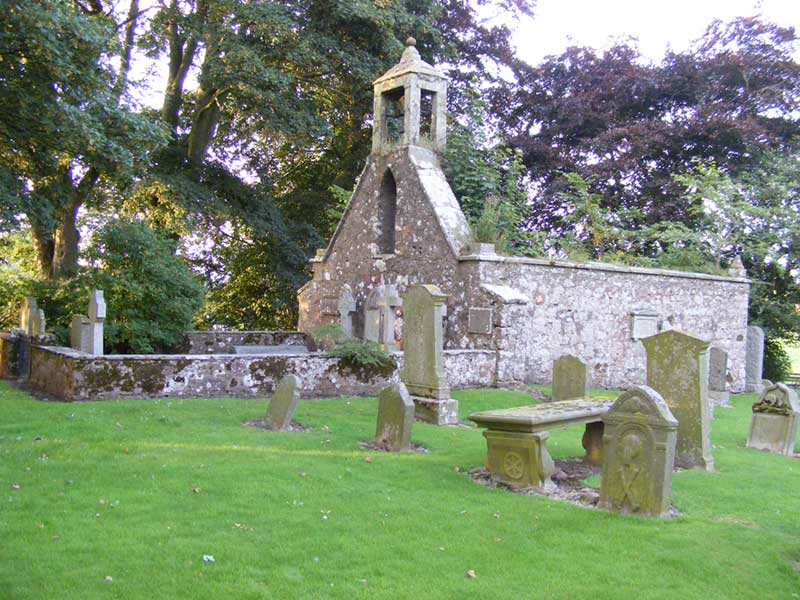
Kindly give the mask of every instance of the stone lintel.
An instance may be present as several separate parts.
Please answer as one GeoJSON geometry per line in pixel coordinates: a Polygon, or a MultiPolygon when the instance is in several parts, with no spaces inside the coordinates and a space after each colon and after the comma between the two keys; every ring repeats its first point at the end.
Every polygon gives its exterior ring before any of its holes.
{"type": "Polygon", "coordinates": [[[584,398],[530,406],[480,412],[471,414],[468,418],[479,426],[491,430],[532,433],[567,427],[578,424],[584,424],[601,421],[604,415],[613,404],[614,400],[600,400],[584,398]]]}

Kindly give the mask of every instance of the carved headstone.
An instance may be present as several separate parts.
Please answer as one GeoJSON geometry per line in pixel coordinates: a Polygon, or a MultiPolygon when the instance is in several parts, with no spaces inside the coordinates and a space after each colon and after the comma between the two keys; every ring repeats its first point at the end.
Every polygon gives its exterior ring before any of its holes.
{"type": "Polygon", "coordinates": [[[709,401],[712,417],[713,415],[713,406],[730,406],[730,394],[727,389],[728,365],[728,356],[727,352],[716,346],[709,349],[709,401]]]}
{"type": "Polygon", "coordinates": [[[558,401],[589,397],[590,389],[590,373],[588,365],[575,356],[565,354],[554,361],[553,366],[552,401],[558,401]]]}
{"type": "Polygon", "coordinates": [[[38,316],[38,310],[36,298],[28,296],[23,299],[20,310],[20,327],[26,335],[30,336],[35,335],[34,331],[36,327],[36,323],[38,316]]]}
{"type": "Polygon", "coordinates": [[[404,384],[398,383],[384,388],[380,393],[378,398],[379,402],[375,443],[389,451],[404,451],[410,449],[410,443],[411,433],[414,421],[415,406],[404,384]]]}
{"type": "Polygon", "coordinates": [[[285,431],[290,429],[291,422],[299,399],[299,382],[296,376],[292,375],[286,375],[279,381],[274,394],[270,402],[265,419],[267,427],[275,431],[285,431]]]}
{"type": "Polygon", "coordinates": [[[671,480],[675,456],[678,422],[672,414],[663,398],[654,390],[646,386],[638,386],[622,394],[603,417],[604,429],[604,457],[599,506],[607,510],[653,516],[665,515],[669,511],[671,495],[671,480]]]}
{"type": "Polygon", "coordinates": [[[752,407],[753,414],[747,443],[748,447],[791,456],[794,452],[794,447],[800,413],[800,407],[796,392],[783,384],[777,383],[769,386],[764,389],[759,399],[752,407]]]}
{"type": "Polygon", "coordinates": [[[683,468],[699,467],[713,472],[710,438],[710,412],[708,406],[708,342],[676,330],[669,330],[642,340],[647,352],[647,384],[662,396],[679,423],[676,452],[676,464],[683,468]]]}
{"type": "Polygon", "coordinates": [[[745,368],[745,392],[761,392],[763,388],[761,381],[762,380],[764,351],[764,332],[760,327],[754,326],[748,326],[747,330],[746,345],[745,368]]]}
{"type": "Polygon", "coordinates": [[[396,285],[380,285],[373,290],[367,298],[365,305],[364,338],[377,343],[388,350],[394,350],[398,348],[395,338],[395,311],[397,307],[402,306],[402,301],[397,292],[396,285]]]}
{"type": "Polygon", "coordinates": [[[88,317],[83,315],[73,315],[71,323],[70,336],[70,343],[72,348],[79,351],[88,353],[90,350],[90,322],[88,317]]]}
{"type": "Polygon", "coordinates": [[[353,315],[356,310],[356,304],[349,287],[345,287],[338,299],[337,310],[340,324],[346,336],[349,338],[353,336],[354,329],[353,324],[353,315]]]}
{"type": "Polygon", "coordinates": [[[450,391],[444,368],[443,347],[443,327],[442,320],[446,296],[435,285],[414,285],[408,289],[403,299],[404,311],[403,331],[404,347],[404,363],[401,378],[407,387],[417,406],[417,414],[421,419],[439,424],[448,424],[457,422],[457,401],[450,398],[450,391]]]}
{"type": "Polygon", "coordinates": [[[96,355],[104,355],[103,342],[103,335],[104,321],[106,317],[106,306],[102,290],[93,290],[90,298],[89,309],[89,353],[96,355]]]}

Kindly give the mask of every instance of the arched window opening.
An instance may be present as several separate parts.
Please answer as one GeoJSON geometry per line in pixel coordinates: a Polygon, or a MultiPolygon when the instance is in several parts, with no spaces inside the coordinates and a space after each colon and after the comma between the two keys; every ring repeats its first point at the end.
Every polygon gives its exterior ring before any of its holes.
{"type": "Polygon", "coordinates": [[[395,179],[390,170],[387,170],[382,180],[379,193],[378,206],[378,212],[380,227],[378,242],[379,252],[382,254],[394,254],[395,250],[395,232],[397,205],[397,189],[395,179]]]}

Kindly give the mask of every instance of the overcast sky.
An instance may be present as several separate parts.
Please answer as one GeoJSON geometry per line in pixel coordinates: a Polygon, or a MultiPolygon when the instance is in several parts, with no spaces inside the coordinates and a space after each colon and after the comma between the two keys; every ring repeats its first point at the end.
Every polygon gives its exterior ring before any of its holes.
{"type": "Polygon", "coordinates": [[[800,30],[800,0],[672,0],[668,2],[655,2],[651,0],[537,0],[534,19],[526,19],[517,26],[514,38],[520,57],[533,64],[539,63],[545,55],[559,54],[570,45],[587,46],[600,49],[610,46],[613,41],[633,37],[637,38],[642,54],[654,62],[659,62],[668,46],[677,51],[685,50],[693,40],[701,36],[710,22],[715,18],[727,21],[735,17],[762,14],[767,20],[783,26],[792,26],[800,30]]]}

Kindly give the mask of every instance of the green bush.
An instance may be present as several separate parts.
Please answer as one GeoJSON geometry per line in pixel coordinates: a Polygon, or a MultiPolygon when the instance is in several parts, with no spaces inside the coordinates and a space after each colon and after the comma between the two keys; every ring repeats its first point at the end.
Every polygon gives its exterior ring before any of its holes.
{"type": "Polygon", "coordinates": [[[349,338],[345,333],[341,325],[336,323],[321,325],[310,332],[310,336],[312,344],[315,350],[319,350],[329,352],[338,346],[346,342],[349,338]]]}
{"type": "Polygon", "coordinates": [[[790,358],[783,345],[779,339],[772,337],[767,337],[765,345],[764,363],[763,372],[763,377],[774,382],[785,381],[791,373],[792,367],[790,358]]]}
{"type": "Polygon", "coordinates": [[[356,371],[361,371],[387,377],[391,375],[397,367],[396,360],[375,342],[357,339],[354,338],[346,341],[333,349],[330,354],[339,359],[340,366],[356,371]]]}

